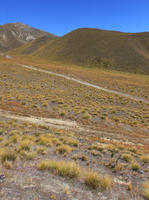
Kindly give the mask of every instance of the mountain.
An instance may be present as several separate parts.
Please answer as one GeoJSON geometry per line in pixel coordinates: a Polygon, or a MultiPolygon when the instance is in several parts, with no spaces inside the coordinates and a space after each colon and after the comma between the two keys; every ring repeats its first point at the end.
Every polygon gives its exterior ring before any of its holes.
{"type": "Polygon", "coordinates": [[[20,47],[15,50],[16,53],[26,54],[30,54],[36,58],[36,57],[50,61],[54,61],[69,64],[73,64],[90,67],[97,67],[124,71],[142,73],[149,74],[149,32],[135,33],[128,33],[113,31],[107,31],[99,29],[82,28],[73,31],[61,37],[52,37],[48,38],[47,36],[41,37],[20,47]]]}
{"type": "Polygon", "coordinates": [[[56,37],[52,38],[54,37],[49,37],[49,35],[45,35],[45,36],[40,37],[32,41],[27,43],[28,44],[22,45],[18,48],[14,49],[13,52],[24,54],[28,54],[26,55],[32,54],[41,48],[45,46],[44,45],[48,43],[53,39],[56,37]]]}
{"type": "Polygon", "coordinates": [[[27,25],[20,23],[11,23],[9,24],[1,25],[0,28],[0,52],[4,52],[10,50],[11,50],[27,43],[38,38],[43,36],[47,36],[50,40],[50,38],[55,38],[56,36],[52,34],[45,32],[35,28],[30,27],[27,25]]]}
{"type": "Polygon", "coordinates": [[[56,38],[48,42],[48,41],[40,48],[32,54],[35,56],[52,61],[58,61],[60,62],[80,65],[92,67],[100,67],[125,71],[144,73],[149,73],[149,32],[137,33],[127,33],[112,31],[108,31],[97,29],[81,28],[83,29],[78,29],[71,32],[67,34],[62,37],[56,38]]]}

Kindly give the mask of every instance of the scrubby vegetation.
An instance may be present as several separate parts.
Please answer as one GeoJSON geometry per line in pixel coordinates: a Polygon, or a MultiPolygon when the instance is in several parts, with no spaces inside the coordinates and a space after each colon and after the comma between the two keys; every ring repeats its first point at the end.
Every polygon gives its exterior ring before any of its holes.
{"type": "MultiPolygon", "coordinates": [[[[114,198],[121,199],[139,199],[148,198],[148,188],[146,183],[149,172],[148,165],[149,161],[148,157],[149,153],[148,140],[148,104],[101,91],[70,81],[50,75],[26,69],[11,63],[5,61],[0,67],[0,83],[1,87],[0,94],[0,164],[1,174],[5,174],[5,180],[1,182],[1,187],[0,194],[3,199],[10,199],[10,190],[15,200],[19,194],[21,199],[41,199],[68,199],[77,198],[81,200],[101,199],[104,198],[110,199],[114,198]],[[63,119],[59,125],[57,122],[48,123],[45,118],[63,119]],[[15,119],[9,119],[9,115],[13,118],[13,116],[18,116],[15,119]],[[33,116],[31,122],[29,119],[30,114],[33,116]],[[40,123],[36,122],[40,119],[40,123]]],[[[111,79],[117,75],[117,85],[125,86],[125,80],[127,83],[125,90],[133,95],[137,95],[137,90],[130,92],[135,86],[134,83],[137,78],[140,85],[138,90],[142,90],[143,98],[147,100],[149,99],[144,97],[148,90],[148,81],[144,75],[141,79],[134,75],[134,79],[130,80],[129,74],[126,80],[126,74],[112,74],[108,77],[108,72],[101,71],[102,76],[107,85],[109,80],[110,87],[116,87],[111,79]]],[[[94,75],[89,71],[85,71],[86,78],[94,75]]],[[[78,69],[72,71],[76,76],[82,69],[78,69]]],[[[98,80],[95,74],[95,81],[97,84],[98,80]]],[[[83,73],[80,73],[84,80],[83,73]]],[[[69,69],[65,70],[69,73],[69,69]]]]}
{"type": "MultiPolygon", "coordinates": [[[[93,124],[98,127],[101,123],[103,124],[108,121],[117,124],[124,124],[136,127],[148,127],[148,113],[149,105],[143,102],[140,102],[123,97],[113,94],[87,87],[70,81],[68,85],[67,80],[58,77],[25,69],[19,66],[9,65],[3,64],[5,65],[0,65],[1,74],[0,75],[0,83],[1,87],[0,96],[0,104],[1,108],[10,110],[24,114],[28,113],[33,115],[49,117],[56,117],[74,120],[77,120],[85,125],[93,124]]],[[[148,92],[147,79],[144,80],[144,86],[142,82],[142,78],[140,81],[143,85],[138,86],[140,91],[143,92],[144,97],[148,92]]],[[[120,74],[117,85],[123,84],[123,78],[120,74]]],[[[116,78],[112,76],[109,82],[110,88],[113,83],[111,85],[111,79],[116,78]]],[[[139,91],[134,91],[135,96],[139,91]]],[[[106,81],[107,78],[104,77],[106,81]]]]}
{"type": "MultiPolygon", "coordinates": [[[[131,192],[136,186],[137,182],[131,182],[137,178],[143,183],[144,178],[148,175],[147,164],[141,158],[147,156],[143,149],[139,151],[140,145],[134,147],[134,143],[128,145],[122,140],[117,140],[113,139],[113,145],[106,137],[96,136],[96,139],[85,133],[75,132],[63,130],[59,130],[46,127],[38,126],[25,122],[10,120],[4,117],[0,124],[1,141],[0,146],[1,167],[6,174],[8,174],[17,167],[16,173],[21,173],[17,170],[21,167],[21,171],[24,170],[28,173],[35,170],[39,171],[39,176],[41,178],[46,171],[49,175],[45,175],[47,179],[50,174],[54,176],[59,176],[68,179],[74,179],[75,184],[82,184],[88,188],[88,190],[101,190],[104,194],[104,191],[113,189],[113,187],[118,187],[117,184],[121,184],[121,181],[125,181],[125,175],[129,172],[129,178],[127,181],[126,188],[131,192]],[[142,178],[139,176],[141,170],[144,173],[142,178]],[[121,180],[117,181],[116,177],[121,176],[121,180]],[[139,149],[136,152],[135,148],[139,149]]],[[[144,195],[147,199],[148,189],[146,188],[140,191],[143,197],[144,195]]],[[[9,176],[7,175],[6,183],[9,185],[9,176]]],[[[131,195],[127,191],[127,196],[131,195]]],[[[13,174],[14,178],[17,174],[13,174]]]]}

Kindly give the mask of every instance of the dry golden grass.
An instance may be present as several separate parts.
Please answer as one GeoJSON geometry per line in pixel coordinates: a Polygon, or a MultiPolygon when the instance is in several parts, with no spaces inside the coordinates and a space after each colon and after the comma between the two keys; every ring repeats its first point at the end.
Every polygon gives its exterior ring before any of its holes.
{"type": "Polygon", "coordinates": [[[89,171],[89,173],[88,171],[85,177],[85,184],[93,189],[97,189],[99,187],[100,183],[100,179],[99,174],[93,171],[89,171]]]}
{"type": "MultiPolygon", "coordinates": [[[[0,71],[1,69],[0,80],[2,94],[0,91],[0,104],[4,109],[12,110],[12,104],[14,111],[22,113],[26,113],[39,116],[41,115],[48,116],[68,118],[75,120],[79,119],[80,122],[84,124],[89,124],[91,123],[97,126],[96,120],[103,121],[111,121],[111,120],[115,123],[119,123],[128,124],[132,126],[148,126],[148,106],[142,102],[138,102],[116,95],[107,93],[93,88],[89,88],[74,82],[70,82],[70,84],[67,84],[67,80],[50,75],[33,71],[29,71],[16,65],[13,65],[13,70],[7,64],[2,65],[0,63],[0,71]]],[[[127,79],[127,85],[126,90],[128,87],[130,78],[127,78],[128,74],[125,75],[116,73],[117,82],[119,82],[115,85],[119,85],[125,79],[127,79]]],[[[114,73],[106,72],[102,72],[102,73],[106,80],[106,85],[109,81],[109,87],[111,86],[112,78],[114,78],[114,73]],[[109,74],[110,80],[107,80],[109,74]]],[[[147,83],[147,79],[140,78],[141,88],[141,92],[147,83]]],[[[91,73],[90,70],[85,70],[85,75],[86,73],[88,78],[90,74],[96,77],[96,73],[91,73]]],[[[84,70],[80,68],[75,70],[71,69],[73,74],[73,70],[78,73],[77,70],[84,70]]],[[[144,92],[144,96],[148,92],[147,88],[144,92]]],[[[135,80],[139,78],[134,75],[135,80]]],[[[97,74],[101,75],[97,70],[97,74]]],[[[122,84],[124,88],[124,83],[122,83],[122,84]]],[[[94,77],[91,78],[94,80],[94,77]]],[[[61,68],[64,70],[65,68],[61,68]]],[[[133,85],[137,87],[139,86],[133,85]]]]}
{"type": "MultiPolygon", "coordinates": [[[[142,177],[146,177],[148,172],[147,166],[148,160],[148,146],[142,145],[147,137],[146,133],[134,131],[129,132],[118,129],[119,123],[121,121],[121,127],[125,127],[125,123],[131,128],[137,130],[148,126],[148,105],[114,95],[99,91],[95,89],[89,88],[73,83],[68,84],[68,81],[51,76],[45,74],[22,69],[13,65],[13,69],[5,64],[3,68],[0,63],[0,83],[1,87],[0,94],[0,108],[12,111],[14,113],[19,113],[26,116],[31,115],[53,118],[62,118],[74,120],[81,126],[85,128],[93,129],[97,130],[97,134],[92,132],[75,130],[71,131],[49,128],[45,126],[39,126],[25,122],[14,120],[2,119],[0,122],[0,157],[4,159],[1,165],[2,170],[13,169],[18,165],[32,173],[31,167],[33,167],[42,160],[46,162],[41,164],[41,168],[46,169],[52,173],[66,177],[77,177],[73,182],[78,181],[80,186],[83,182],[91,188],[102,189],[109,188],[113,183],[110,177],[106,175],[110,172],[112,179],[121,175],[123,179],[128,172],[130,175],[128,181],[138,180],[139,174],[138,168],[144,171],[142,177]],[[9,152],[13,152],[16,158],[14,162],[12,157],[4,154],[9,152]],[[93,172],[87,178],[87,173],[91,167],[93,172]],[[100,172],[100,167],[105,170],[105,177],[100,172]],[[49,168],[46,160],[47,158],[51,159],[49,168]],[[84,116],[87,112],[91,117],[85,119],[84,116]],[[65,111],[65,115],[61,116],[61,111],[65,111]],[[77,162],[71,165],[73,159],[77,162]],[[65,159],[59,163],[58,159],[65,159]],[[125,133],[128,136],[125,139],[125,133]],[[106,130],[106,135],[103,134],[106,130]],[[144,155],[144,148],[146,153],[144,155]]],[[[134,76],[129,83],[130,75],[115,73],[100,71],[105,79],[105,85],[109,83],[114,88],[112,78],[115,77],[118,85],[123,86],[127,82],[126,87],[132,84],[131,88],[120,88],[127,91],[136,86],[133,80],[137,80],[141,85],[138,90],[140,90],[149,82],[145,79],[134,76]]],[[[124,189],[128,196],[132,190],[126,187],[124,189]]],[[[96,74],[90,72],[95,79],[95,83],[99,80],[96,74]]],[[[83,72],[83,69],[76,69],[76,75],[79,71],[83,72]]],[[[144,94],[149,90],[146,88],[141,92],[144,94]]],[[[133,181],[133,190],[137,184],[135,181],[133,181]]],[[[89,77],[89,71],[84,73],[89,77]]],[[[139,178],[140,183],[145,179],[139,178]]],[[[43,176],[42,170],[38,173],[43,176]]],[[[136,90],[133,94],[137,94],[136,90]]],[[[82,77],[85,76],[82,72],[82,77]]],[[[140,197],[138,192],[138,199],[140,197]]]]}
{"type": "Polygon", "coordinates": [[[131,169],[135,171],[139,170],[140,168],[140,164],[134,161],[131,163],[131,169]]]}
{"type": "Polygon", "coordinates": [[[101,175],[96,172],[91,170],[92,171],[88,171],[85,177],[85,184],[93,189],[97,189],[99,186],[103,189],[106,189],[110,187],[112,182],[112,180],[110,176],[105,175],[101,175]]]}
{"type": "Polygon", "coordinates": [[[145,199],[149,200],[149,182],[147,181],[145,181],[142,185],[142,191],[143,189],[142,193],[145,198],[145,199]]]}
{"type": "Polygon", "coordinates": [[[1,155],[1,162],[4,163],[6,161],[15,161],[17,157],[15,153],[14,152],[10,152],[6,151],[7,152],[4,151],[1,155]]]}
{"type": "Polygon", "coordinates": [[[58,146],[56,149],[57,152],[61,154],[68,153],[69,153],[73,150],[70,146],[62,144],[63,145],[58,146]]]}
{"type": "Polygon", "coordinates": [[[80,167],[76,164],[73,162],[58,161],[50,160],[51,161],[45,160],[47,161],[41,161],[38,165],[38,169],[43,170],[50,170],[56,173],[61,176],[70,178],[74,178],[79,176],[80,174],[80,167]]]}
{"type": "Polygon", "coordinates": [[[26,140],[21,141],[19,147],[19,151],[22,150],[29,151],[31,147],[32,143],[32,141],[26,139],[26,140]]]}
{"type": "Polygon", "coordinates": [[[141,156],[140,160],[141,159],[144,163],[149,163],[149,154],[141,156]]]}
{"type": "Polygon", "coordinates": [[[105,175],[101,175],[96,172],[92,170],[88,171],[79,167],[76,163],[72,162],[59,161],[51,160],[44,160],[40,162],[37,167],[40,170],[49,170],[53,172],[58,174],[58,175],[70,178],[83,177],[86,185],[91,188],[93,189],[97,189],[99,186],[103,189],[107,189],[111,186],[112,180],[110,176],[105,175]]]}
{"type": "Polygon", "coordinates": [[[127,153],[123,154],[122,155],[122,159],[128,162],[132,162],[134,159],[131,154],[125,154],[127,153]]]}

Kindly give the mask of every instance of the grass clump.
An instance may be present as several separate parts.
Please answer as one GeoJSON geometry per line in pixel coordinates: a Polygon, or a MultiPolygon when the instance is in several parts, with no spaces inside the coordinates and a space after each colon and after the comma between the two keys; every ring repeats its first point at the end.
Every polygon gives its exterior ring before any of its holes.
{"type": "Polygon", "coordinates": [[[49,170],[53,172],[59,174],[57,175],[70,178],[74,178],[79,176],[81,171],[80,172],[80,168],[76,163],[72,162],[59,161],[49,160],[50,161],[46,160],[45,161],[41,161],[38,166],[38,169],[43,170],[49,170]]]}
{"type": "Polygon", "coordinates": [[[13,135],[10,137],[10,141],[13,143],[17,143],[18,142],[20,138],[19,135],[15,134],[16,135],[13,135]]]}
{"type": "Polygon", "coordinates": [[[132,170],[136,171],[140,169],[140,165],[136,162],[132,162],[131,167],[132,170]]]}
{"type": "Polygon", "coordinates": [[[37,150],[37,154],[45,155],[46,153],[46,149],[42,147],[39,147],[37,150]]]}
{"type": "Polygon", "coordinates": [[[16,154],[12,152],[3,152],[1,156],[1,162],[3,163],[7,161],[15,161],[16,159],[16,154]]]}
{"type": "Polygon", "coordinates": [[[65,139],[64,137],[62,141],[66,144],[70,145],[71,146],[77,147],[79,143],[76,139],[68,137],[65,137],[65,139]]]}
{"type": "Polygon", "coordinates": [[[94,150],[103,151],[104,150],[104,146],[102,144],[96,143],[98,144],[92,144],[89,148],[90,150],[94,150]]]}
{"type": "Polygon", "coordinates": [[[145,199],[149,200],[149,182],[147,181],[145,181],[142,186],[143,191],[143,195],[145,199]]]}
{"type": "Polygon", "coordinates": [[[24,153],[24,158],[27,160],[33,160],[35,158],[36,154],[33,152],[27,152],[29,153],[24,153]]]}
{"type": "Polygon", "coordinates": [[[5,160],[7,161],[3,162],[3,166],[7,169],[11,169],[12,167],[12,161],[5,160]]]}
{"type": "Polygon", "coordinates": [[[52,142],[51,138],[49,138],[45,136],[40,136],[38,139],[38,144],[43,145],[48,147],[52,146],[52,142]]]}
{"type": "Polygon", "coordinates": [[[144,192],[144,197],[148,200],[149,200],[149,189],[146,189],[144,192]]]}
{"type": "Polygon", "coordinates": [[[101,176],[100,178],[100,182],[101,188],[105,190],[106,189],[107,189],[111,186],[112,182],[112,178],[110,176],[106,175],[105,176],[101,176]]]}
{"type": "Polygon", "coordinates": [[[149,154],[142,156],[141,159],[144,163],[149,163],[149,154]]]}
{"type": "Polygon", "coordinates": [[[58,153],[62,154],[71,152],[73,150],[70,146],[66,145],[61,145],[57,147],[56,150],[58,153]]]}
{"type": "Polygon", "coordinates": [[[133,157],[129,154],[122,154],[122,159],[126,161],[127,162],[132,162],[133,161],[133,157]]]}
{"type": "Polygon", "coordinates": [[[87,112],[83,114],[83,119],[84,119],[88,120],[92,118],[92,116],[88,113],[87,112]]]}
{"type": "Polygon", "coordinates": [[[125,165],[122,163],[118,161],[115,166],[114,169],[115,173],[116,172],[123,170],[125,165]]]}
{"type": "Polygon", "coordinates": [[[93,189],[97,189],[99,186],[103,189],[106,189],[110,187],[112,182],[112,180],[110,176],[105,176],[101,175],[96,172],[91,170],[92,171],[87,172],[86,176],[85,177],[85,184],[89,187],[93,189]]]}
{"type": "Polygon", "coordinates": [[[86,174],[85,179],[85,184],[89,187],[93,189],[97,189],[98,188],[100,184],[100,180],[99,176],[96,172],[92,171],[90,171],[86,174]]]}
{"type": "Polygon", "coordinates": [[[94,156],[101,156],[100,152],[96,150],[91,150],[91,154],[94,156]]]}
{"type": "Polygon", "coordinates": [[[28,151],[30,150],[30,147],[32,143],[30,140],[25,140],[21,142],[19,146],[19,150],[23,150],[28,151]]]}

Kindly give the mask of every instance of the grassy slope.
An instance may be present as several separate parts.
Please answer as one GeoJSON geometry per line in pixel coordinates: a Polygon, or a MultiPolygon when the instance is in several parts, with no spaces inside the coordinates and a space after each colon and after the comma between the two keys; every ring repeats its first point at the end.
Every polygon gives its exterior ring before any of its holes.
{"type": "MultiPolygon", "coordinates": [[[[30,60],[23,60],[27,56],[22,56],[22,58],[6,59],[0,56],[0,83],[1,87],[0,94],[0,108],[22,115],[33,115],[41,117],[53,117],[66,119],[77,120],[79,124],[84,124],[86,129],[88,127],[99,130],[97,133],[75,130],[74,131],[57,129],[30,123],[1,117],[0,128],[0,163],[2,173],[6,176],[5,181],[1,183],[2,192],[0,193],[1,197],[9,200],[18,198],[18,196],[22,199],[50,199],[69,199],[76,198],[76,193],[78,199],[83,200],[98,199],[100,190],[100,196],[109,199],[115,198],[130,199],[143,199],[146,194],[149,190],[149,186],[145,187],[143,184],[148,176],[149,151],[148,142],[148,135],[146,131],[148,126],[148,117],[149,105],[145,105],[141,102],[136,102],[87,87],[78,84],[67,80],[43,73],[25,69],[15,64],[20,61],[26,63],[31,64],[30,60]],[[112,185],[109,184],[109,178],[112,179],[112,185]],[[102,179],[97,178],[102,174],[104,175],[102,179]],[[74,172],[74,177],[70,176],[74,172]],[[143,174],[139,173],[142,169],[143,174]],[[73,161],[74,165],[69,163],[73,161]],[[97,192],[91,189],[97,189],[97,192]],[[105,187],[108,185],[112,187],[105,187]]],[[[148,77],[144,75],[140,75],[96,69],[91,69],[69,66],[53,66],[47,65],[36,59],[37,65],[48,69],[71,73],[75,75],[80,74],[90,81],[89,77],[98,83],[102,77],[104,82],[110,85],[115,82],[119,85],[123,85],[127,91],[133,82],[139,85],[134,86],[139,89],[141,83],[143,89],[149,82],[148,77]],[[122,83],[126,81],[128,85],[122,83]]],[[[149,94],[146,89],[145,94],[149,94]]]]}
{"type": "Polygon", "coordinates": [[[12,62],[35,66],[38,67],[51,71],[66,75],[83,80],[87,81],[93,84],[101,86],[107,88],[125,93],[143,98],[147,100],[149,100],[149,82],[148,75],[140,74],[136,74],[132,73],[113,70],[107,69],[103,69],[95,67],[94,68],[79,66],[80,65],[64,64],[56,62],[49,62],[48,60],[37,58],[31,55],[21,55],[11,54],[13,58],[12,62]]]}
{"type": "Polygon", "coordinates": [[[49,60],[50,61],[57,61],[61,62],[94,67],[100,67],[119,70],[134,72],[149,73],[149,68],[148,64],[149,58],[149,33],[124,33],[111,31],[107,31],[96,29],[85,29],[79,29],[72,32],[62,37],[54,39],[55,40],[50,41],[44,45],[33,54],[34,56],[49,60]]]}
{"type": "Polygon", "coordinates": [[[52,40],[54,39],[48,36],[42,36],[44,37],[37,38],[37,39],[30,42],[18,48],[13,51],[14,52],[18,53],[18,52],[22,54],[27,54],[27,55],[31,54],[35,52],[41,48],[48,42],[48,43],[52,40]]]}

